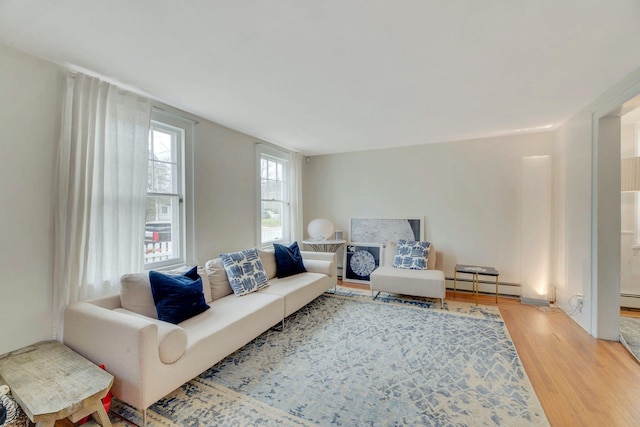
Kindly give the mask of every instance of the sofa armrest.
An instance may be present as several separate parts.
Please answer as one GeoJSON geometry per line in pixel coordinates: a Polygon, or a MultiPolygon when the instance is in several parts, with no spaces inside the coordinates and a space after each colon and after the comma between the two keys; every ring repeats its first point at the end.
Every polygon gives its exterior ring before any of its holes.
{"type": "Polygon", "coordinates": [[[325,252],[305,251],[300,251],[301,254],[304,260],[318,260],[331,261],[336,262],[337,258],[336,254],[331,252],[325,252]]]}
{"type": "Polygon", "coordinates": [[[304,260],[304,265],[307,272],[325,274],[330,277],[334,277],[334,270],[335,264],[331,262],[319,260],[304,260]]]}
{"type": "Polygon", "coordinates": [[[115,294],[92,299],[88,301],[84,301],[106,309],[113,309],[122,308],[121,301],[121,297],[119,293],[115,294]]]}
{"type": "Polygon", "coordinates": [[[123,308],[116,308],[115,311],[121,313],[131,316],[142,318],[157,325],[158,329],[159,355],[162,362],[166,364],[170,364],[176,362],[179,358],[183,356],[186,351],[188,341],[188,337],[186,331],[178,325],[155,319],[149,318],[141,314],[130,311],[123,308]]]}
{"type": "Polygon", "coordinates": [[[87,302],[72,303],[66,308],[64,316],[64,344],[71,348],[96,364],[105,364],[106,370],[115,376],[113,392],[116,397],[122,397],[122,390],[140,390],[137,396],[126,396],[126,400],[134,405],[144,402],[144,386],[141,391],[139,385],[148,383],[156,368],[160,364],[159,353],[158,326],[151,321],[121,313],[87,302]]]}
{"type": "Polygon", "coordinates": [[[337,278],[337,256],[335,253],[323,252],[301,251],[305,268],[307,271],[326,274],[330,277],[337,278]]]}

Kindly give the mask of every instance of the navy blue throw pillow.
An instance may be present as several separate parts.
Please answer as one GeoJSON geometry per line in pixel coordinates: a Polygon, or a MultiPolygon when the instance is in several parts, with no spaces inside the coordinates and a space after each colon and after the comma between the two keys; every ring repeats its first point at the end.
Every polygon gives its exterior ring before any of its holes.
{"type": "Polygon", "coordinates": [[[274,244],[276,263],[277,268],[276,271],[276,277],[281,278],[286,277],[300,273],[306,272],[300,252],[299,247],[297,242],[293,242],[289,247],[279,244],[274,244]]]}
{"type": "Polygon", "coordinates": [[[149,274],[151,289],[159,320],[165,321],[170,323],[177,324],[205,311],[210,308],[206,303],[203,292],[202,284],[202,280],[197,272],[197,266],[194,266],[192,269],[179,276],[169,275],[154,271],[150,271],[149,274]]]}

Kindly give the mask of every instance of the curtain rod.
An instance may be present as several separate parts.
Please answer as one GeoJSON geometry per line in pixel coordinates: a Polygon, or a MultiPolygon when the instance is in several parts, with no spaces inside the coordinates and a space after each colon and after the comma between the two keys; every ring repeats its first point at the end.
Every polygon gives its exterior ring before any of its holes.
{"type": "Polygon", "coordinates": [[[174,117],[176,117],[190,122],[195,125],[200,123],[200,122],[189,117],[169,111],[157,106],[153,106],[152,111],[169,116],[174,117]]]}
{"type": "Polygon", "coordinates": [[[269,142],[258,140],[254,142],[254,145],[258,146],[262,145],[276,150],[286,152],[290,154],[295,154],[300,153],[301,155],[300,151],[291,149],[289,148],[280,146],[269,142]]]}

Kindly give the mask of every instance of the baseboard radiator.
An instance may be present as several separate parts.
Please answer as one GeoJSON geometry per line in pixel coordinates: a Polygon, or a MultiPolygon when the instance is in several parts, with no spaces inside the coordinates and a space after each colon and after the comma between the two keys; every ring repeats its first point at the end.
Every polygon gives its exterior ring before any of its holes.
{"type": "MultiPolygon", "coordinates": [[[[521,284],[499,281],[498,294],[502,296],[519,297],[521,296],[521,284]]],[[[495,280],[479,280],[479,293],[484,294],[490,294],[495,295],[495,280]]],[[[456,278],[456,289],[464,291],[472,291],[472,278],[456,278]]],[[[446,289],[453,291],[453,277],[445,277],[446,283],[446,289]]]]}
{"type": "Polygon", "coordinates": [[[620,293],[620,306],[623,308],[627,308],[640,309],[640,294],[636,294],[620,293]]]}

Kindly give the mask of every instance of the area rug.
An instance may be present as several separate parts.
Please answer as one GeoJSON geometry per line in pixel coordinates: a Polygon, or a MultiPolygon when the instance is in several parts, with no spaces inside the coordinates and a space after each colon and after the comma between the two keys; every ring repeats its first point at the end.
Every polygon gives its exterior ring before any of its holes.
{"type": "MultiPolygon", "coordinates": [[[[284,331],[270,330],[149,408],[147,425],[154,426],[307,426],[311,425],[334,426],[547,426],[548,422],[524,370],[502,319],[493,308],[447,302],[446,310],[431,308],[435,303],[415,301],[373,300],[360,295],[341,295],[339,290],[336,295],[323,295],[287,319],[284,331]],[[447,311],[457,305],[460,310],[447,311]]],[[[139,424],[141,415],[123,402],[114,401],[112,418],[123,417],[139,424]]]]}
{"type": "Polygon", "coordinates": [[[640,318],[630,317],[620,317],[620,330],[621,342],[636,359],[640,362],[640,318]]]}
{"type": "MultiPolygon", "coordinates": [[[[375,295],[375,302],[382,302],[416,306],[433,310],[446,312],[475,317],[502,321],[501,315],[497,306],[476,305],[470,303],[460,302],[452,300],[445,300],[441,308],[439,299],[423,297],[417,297],[386,292],[376,292],[373,295],[375,295]]],[[[372,294],[370,290],[359,289],[343,286],[337,286],[336,291],[331,290],[327,291],[338,296],[349,297],[368,300],[373,300],[372,294]]]]}

